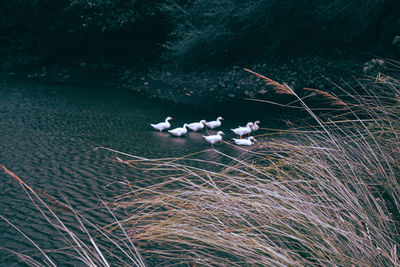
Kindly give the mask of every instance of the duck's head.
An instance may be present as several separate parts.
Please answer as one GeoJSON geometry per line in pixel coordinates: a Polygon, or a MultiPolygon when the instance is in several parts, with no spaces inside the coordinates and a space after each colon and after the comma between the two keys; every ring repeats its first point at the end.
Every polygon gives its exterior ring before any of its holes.
{"type": "Polygon", "coordinates": [[[169,116],[166,118],[166,121],[172,120],[173,118],[169,116]]]}
{"type": "Polygon", "coordinates": [[[258,120],[253,123],[257,124],[260,124],[260,121],[258,120]]]}
{"type": "Polygon", "coordinates": [[[220,115],[217,119],[217,121],[222,120],[224,120],[220,115]]]}
{"type": "Polygon", "coordinates": [[[202,123],[202,124],[206,123],[206,120],[201,120],[200,123],[202,123]]]}
{"type": "Polygon", "coordinates": [[[252,126],[255,124],[252,122],[248,122],[247,125],[247,127],[252,126]]]}
{"type": "Polygon", "coordinates": [[[248,140],[255,142],[257,142],[255,138],[253,136],[249,136],[251,137],[248,137],[248,140]]]}
{"type": "Polygon", "coordinates": [[[218,130],[217,135],[225,135],[223,131],[219,131],[218,130]]]}
{"type": "Polygon", "coordinates": [[[184,122],[183,128],[186,128],[187,126],[186,122],[185,124],[184,122]]]}

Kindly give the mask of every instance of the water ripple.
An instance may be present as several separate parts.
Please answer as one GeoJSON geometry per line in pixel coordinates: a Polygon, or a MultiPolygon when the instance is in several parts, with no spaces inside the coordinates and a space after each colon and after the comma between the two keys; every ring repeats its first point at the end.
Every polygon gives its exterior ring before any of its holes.
{"type": "MultiPolygon", "coordinates": [[[[111,88],[91,88],[63,85],[47,84],[14,80],[0,82],[0,162],[19,176],[36,190],[40,190],[60,200],[66,199],[77,211],[84,211],[85,217],[99,224],[106,224],[112,222],[112,217],[103,209],[99,207],[99,197],[106,199],[122,193],[127,188],[111,182],[128,180],[132,181],[152,176],[151,174],[139,175],[132,169],[115,163],[114,154],[104,151],[93,151],[94,147],[103,146],[151,158],[179,156],[209,148],[199,133],[191,133],[188,137],[174,138],[165,133],[152,132],[148,124],[162,120],[169,115],[174,115],[173,126],[180,126],[185,122],[207,118],[213,118],[221,114],[205,114],[174,106],[159,103],[138,97],[124,91],[116,91],[111,88]]],[[[59,238],[55,229],[47,223],[18,184],[5,174],[0,172],[0,206],[1,214],[19,227],[42,247],[48,249],[60,248],[65,245],[59,238]]],[[[34,251],[31,255],[36,253],[31,244],[4,221],[0,221],[0,244],[15,251],[34,251]]],[[[8,266],[19,261],[3,249],[0,253],[0,266],[8,266]]],[[[71,213],[55,208],[74,230],[80,231],[71,213]]],[[[213,160],[218,160],[219,155],[211,152],[206,156],[213,160]]],[[[221,150],[228,153],[232,152],[230,147],[219,146],[221,150]]],[[[57,254],[59,262],[63,262],[64,256],[57,254]]]]}

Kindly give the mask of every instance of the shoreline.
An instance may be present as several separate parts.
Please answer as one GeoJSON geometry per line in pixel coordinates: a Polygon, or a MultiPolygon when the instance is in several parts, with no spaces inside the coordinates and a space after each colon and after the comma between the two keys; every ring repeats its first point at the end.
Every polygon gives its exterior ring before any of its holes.
{"type": "Polygon", "coordinates": [[[210,111],[216,108],[229,110],[231,107],[249,109],[252,105],[246,99],[258,99],[284,103],[291,99],[286,96],[278,95],[262,81],[258,78],[244,70],[244,67],[266,76],[280,83],[288,83],[299,95],[304,96],[305,92],[302,88],[309,87],[335,93],[335,87],[330,80],[334,82],[344,81],[349,82],[362,73],[362,68],[367,58],[348,59],[344,58],[339,59],[316,57],[291,58],[277,58],[263,63],[253,64],[244,63],[232,65],[227,67],[213,68],[201,67],[197,70],[183,70],[177,67],[154,64],[159,67],[138,66],[128,65],[88,63],[84,61],[72,64],[45,66],[34,68],[30,70],[2,71],[4,75],[17,77],[19,79],[33,79],[41,81],[96,86],[106,86],[131,91],[136,94],[142,95],[151,99],[155,99],[180,105],[187,105],[197,109],[210,111]]]}

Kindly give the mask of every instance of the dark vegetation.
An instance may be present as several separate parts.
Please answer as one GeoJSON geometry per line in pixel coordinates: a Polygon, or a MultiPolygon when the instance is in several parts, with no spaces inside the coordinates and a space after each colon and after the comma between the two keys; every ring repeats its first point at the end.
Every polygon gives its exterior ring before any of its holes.
{"type": "Polygon", "coordinates": [[[76,1],[64,0],[55,2],[43,0],[31,1],[20,0],[18,1],[7,1],[1,9],[1,14],[2,56],[17,57],[17,62],[11,62],[12,66],[21,67],[57,63],[68,63],[72,60],[90,60],[94,62],[128,60],[133,61],[144,51],[150,53],[166,36],[166,29],[160,26],[163,20],[160,12],[156,10],[157,1],[151,1],[151,5],[145,3],[148,1],[76,1]]]}
{"type": "Polygon", "coordinates": [[[152,1],[136,0],[63,0],[59,1],[39,0],[7,0],[0,3],[0,70],[9,73],[29,73],[29,77],[45,77],[49,79],[77,81],[87,79],[92,80],[107,79],[153,96],[184,103],[203,104],[211,95],[214,102],[256,94],[256,90],[245,88],[244,84],[254,87],[256,83],[248,84],[248,76],[241,70],[245,67],[267,74],[274,79],[290,83],[296,88],[309,87],[323,88],[327,82],[320,75],[334,74],[340,77],[352,76],[355,72],[362,71],[363,64],[372,57],[396,57],[399,31],[400,2],[396,0],[369,0],[360,2],[355,0],[314,1],[296,0],[258,0],[244,1],[222,0],[156,0],[152,1]]]}
{"type": "Polygon", "coordinates": [[[359,1],[307,1],[227,1],[204,0],[200,1],[192,1],[183,8],[169,8],[174,26],[171,36],[172,40],[168,46],[180,60],[189,63],[197,62],[206,64],[215,63],[223,63],[246,59],[253,61],[255,57],[260,57],[278,55],[310,55],[321,54],[336,49],[342,49],[349,46],[356,47],[363,45],[371,45],[370,41],[379,41],[381,32],[380,25],[387,17],[388,7],[392,5],[391,1],[365,1],[360,5],[359,1]],[[314,49],[317,49],[319,53],[315,53],[314,49]]]}

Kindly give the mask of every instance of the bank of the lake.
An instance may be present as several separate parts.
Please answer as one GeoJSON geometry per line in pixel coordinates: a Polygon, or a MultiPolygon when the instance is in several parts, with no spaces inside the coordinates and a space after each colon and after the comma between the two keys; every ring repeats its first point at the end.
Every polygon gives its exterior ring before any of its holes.
{"type": "MultiPolygon", "coordinates": [[[[328,57],[310,56],[291,58],[280,57],[255,63],[243,62],[225,67],[202,66],[195,70],[187,70],[172,65],[166,66],[161,63],[153,65],[131,65],[112,63],[102,64],[78,61],[68,65],[61,64],[40,66],[25,70],[16,70],[5,73],[6,75],[19,78],[71,84],[95,86],[123,89],[150,99],[156,99],[165,101],[171,104],[179,104],[209,112],[215,110],[228,111],[232,105],[244,110],[275,109],[280,107],[265,104],[255,106],[246,99],[261,99],[283,103],[293,100],[277,93],[258,78],[244,70],[246,68],[264,75],[276,81],[290,85],[299,95],[303,96],[307,94],[302,88],[314,88],[340,94],[339,90],[333,83],[345,85],[358,83],[354,78],[372,74],[363,72],[364,64],[372,58],[368,55],[359,54],[357,58],[353,58],[348,54],[339,53],[337,57],[333,56],[328,57]]],[[[320,99],[314,97],[308,100],[317,103],[320,99]]]]}

